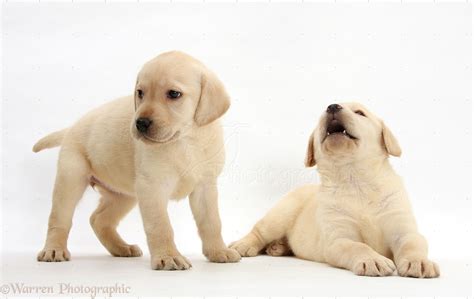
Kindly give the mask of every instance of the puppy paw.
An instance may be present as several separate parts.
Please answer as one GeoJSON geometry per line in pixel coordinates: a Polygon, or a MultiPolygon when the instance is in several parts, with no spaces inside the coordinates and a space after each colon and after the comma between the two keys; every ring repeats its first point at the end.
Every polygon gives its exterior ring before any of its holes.
{"type": "Polygon", "coordinates": [[[388,276],[392,274],[396,269],[395,265],[392,260],[389,259],[382,256],[377,256],[369,258],[365,259],[362,259],[356,262],[352,270],[356,275],[365,276],[388,276]]]}
{"type": "Polygon", "coordinates": [[[69,261],[71,256],[67,248],[46,248],[44,249],[38,253],[37,257],[37,261],[44,262],[58,262],[69,261]]]}
{"type": "Polygon", "coordinates": [[[189,260],[183,256],[182,256],[178,254],[176,255],[164,255],[156,256],[152,257],[151,264],[152,269],[155,270],[186,270],[192,267],[192,266],[189,260]]]}
{"type": "Polygon", "coordinates": [[[143,254],[140,248],[136,245],[125,245],[123,246],[117,246],[112,249],[111,250],[111,254],[116,257],[139,257],[143,255],[143,254]]]}
{"type": "Polygon", "coordinates": [[[208,259],[209,261],[217,263],[232,263],[240,261],[241,257],[239,253],[236,250],[227,248],[223,248],[221,249],[208,250],[203,253],[208,259]]]}
{"type": "Polygon", "coordinates": [[[271,256],[283,256],[288,255],[292,252],[288,244],[283,240],[276,240],[269,244],[266,249],[266,254],[270,255],[271,256]]]}
{"type": "Polygon", "coordinates": [[[229,247],[233,249],[239,253],[241,257],[252,257],[257,256],[260,250],[257,246],[253,244],[244,238],[238,241],[231,243],[229,247]]]}
{"type": "Polygon", "coordinates": [[[437,264],[427,259],[413,259],[401,258],[397,265],[397,270],[399,275],[404,277],[427,278],[432,278],[439,277],[440,273],[439,268],[437,264]]]}

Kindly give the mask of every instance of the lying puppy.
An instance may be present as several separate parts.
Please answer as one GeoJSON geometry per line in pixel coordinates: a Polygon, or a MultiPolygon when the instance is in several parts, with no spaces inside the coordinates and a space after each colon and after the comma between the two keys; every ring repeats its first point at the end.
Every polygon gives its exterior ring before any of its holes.
{"type": "Polygon", "coordinates": [[[258,222],[246,237],[230,245],[243,256],[254,256],[264,249],[271,255],[286,255],[294,253],[297,257],[318,262],[325,262],[331,265],[353,271],[356,275],[377,276],[391,275],[396,268],[401,276],[427,278],[440,276],[438,266],[427,258],[427,242],[418,232],[407,195],[401,179],[394,171],[388,161],[389,155],[400,156],[401,150],[396,139],[380,119],[359,104],[355,103],[331,104],[322,116],[317,127],[310,138],[307,150],[306,167],[317,165],[322,184],[304,186],[289,193],[258,222]]]}
{"type": "Polygon", "coordinates": [[[38,261],[58,262],[70,259],[67,242],[75,207],[89,184],[96,187],[102,196],[99,206],[89,219],[94,231],[101,242],[112,255],[126,257],[140,256],[143,252],[135,245],[129,245],[119,235],[116,229],[120,221],[138,202],[144,225],[151,257],[151,268],[159,270],[181,270],[191,268],[191,263],[179,253],[174,243],[173,232],[167,213],[168,199],[180,199],[189,195],[191,208],[203,243],[203,253],[211,262],[238,262],[241,256],[234,250],[227,248],[221,236],[221,224],[218,212],[216,180],[224,165],[224,150],[222,129],[217,119],[226,112],[230,104],[229,97],[219,79],[201,63],[188,55],[178,52],[167,52],[146,63],[138,75],[134,95],[115,100],[88,113],[71,127],[47,136],[39,141],[33,148],[34,152],[56,146],[61,146],[46,243],[43,250],[38,254],[38,261]]]}

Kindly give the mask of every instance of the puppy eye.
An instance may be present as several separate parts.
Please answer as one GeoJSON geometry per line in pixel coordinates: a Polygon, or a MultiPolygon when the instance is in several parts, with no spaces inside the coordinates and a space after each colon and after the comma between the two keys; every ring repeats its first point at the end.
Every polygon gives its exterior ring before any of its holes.
{"type": "Polygon", "coordinates": [[[167,97],[170,99],[177,99],[182,96],[181,92],[173,90],[169,90],[167,94],[167,97]]]}
{"type": "Polygon", "coordinates": [[[137,95],[139,99],[143,99],[144,95],[144,94],[143,90],[139,89],[135,92],[137,92],[137,95]]]}
{"type": "Polygon", "coordinates": [[[366,117],[366,116],[363,111],[359,110],[355,111],[355,113],[360,115],[366,117]]]}

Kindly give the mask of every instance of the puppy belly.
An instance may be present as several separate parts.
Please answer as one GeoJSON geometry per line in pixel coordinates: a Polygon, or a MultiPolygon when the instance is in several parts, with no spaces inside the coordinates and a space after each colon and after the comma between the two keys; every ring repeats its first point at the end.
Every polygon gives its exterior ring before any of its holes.
{"type": "Polygon", "coordinates": [[[323,256],[323,252],[319,249],[318,242],[315,240],[317,236],[309,236],[311,235],[304,236],[300,235],[291,237],[291,242],[289,239],[289,244],[291,249],[295,256],[302,259],[309,260],[317,262],[321,262],[324,261],[323,256]]]}
{"type": "Polygon", "coordinates": [[[113,194],[131,196],[129,197],[134,197],[134,195],[129,192],[124,191],[114,187],[109,184],[106,183],[102,180],[93,175],[90,178],[90,184],[92,188],[98,187],[98,190],[103,189],[108,192],[113,194]]]}
{"type": "Polygon", "coordinates": [[[291,249],[296,257],[304,259],[318,262],[322,262],[324,259],[323,251],[320,245],[320,234],[315,221],[306,221],[310,219],[305,219],[305,217],[299,217],[295,223],[293,229],[289,232],[288,237],[288,241],[291,249]]]}

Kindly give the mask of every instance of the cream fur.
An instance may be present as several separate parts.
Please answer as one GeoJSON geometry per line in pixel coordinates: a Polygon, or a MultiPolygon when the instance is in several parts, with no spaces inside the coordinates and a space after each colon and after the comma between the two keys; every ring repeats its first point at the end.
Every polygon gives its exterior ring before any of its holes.
{"type": "Polygon", "coordinates": [[[321,178],[321,184],[303,186],[291,192],[282,199],[257,223],[249,234],[229,247],[235,249],[243,256],[254,256],[266,249],[269,255],[283,255],[291,251],[299,258],[325,263],[353,271],[356,275],[379,276],[391,275],[397,269],[400,276],[427,278],[440,276],[438,266],[427,258],[428,248],[424,237],[419,234],[406,192],[401,179],[390,166],[388,158],[389,154],[397,156],[401,154],[400,146],[394,136],[382,121],[360,104],[354,103],[341,104],[342,110],[336,115],[349,134],[357,139],[352,139],[342,134],[327,135],[327,124],[333,115],[324,112],[315,131],[311,134],[305,165],[310,166],[316,165],[321,178]],[[354,113],[360,110],[365,116],[354,113]]]}
{"type": "Polygon", "coordinates": [[[70,259],[67,242],[75,207],[89,183],[95,186],[102,195],[99,206],[90,218],[90,222],[98,238],[112,255],[128,257],[143,254],[138,246],[126,243],[119,235],[116,229],[121,219],[138,203],[142,217],[151,256],[151,268],[161,270],[188,269],[192,264],[178,252],[173,239],[173,232],[167,212],[168,199],[180,199],[189,196],[190,204],[203,244],[203,253],[211,262],[238,262],[241,256],[234,250],[226,247],[221,235],[221,224],[218,211],[216,181],[224,163],[224,151],[222,129],[217,119],[228,110],[230,102],[224,87],[215,75],[197,60],[181,52],[167,52],[146,63],[138,75],[134,96],[129,96],[112,101],[88,113],[68,129],[56,132],[40,140],[34,147],[34,151],[54,146],[61,146],[46,243],[43,250],[38,254],[38,260],[59,262],[70,259]],[[135,126],[135,120],[141,117],[148,117],[154,122],[146,134],[139,133],[135,126]],[[167,97],[168,90],[178,90],[183,94],[179,99],[173,100],[167,97]],[[143,99],[137,96],[138,88],[144,92],[143,99]]]}

